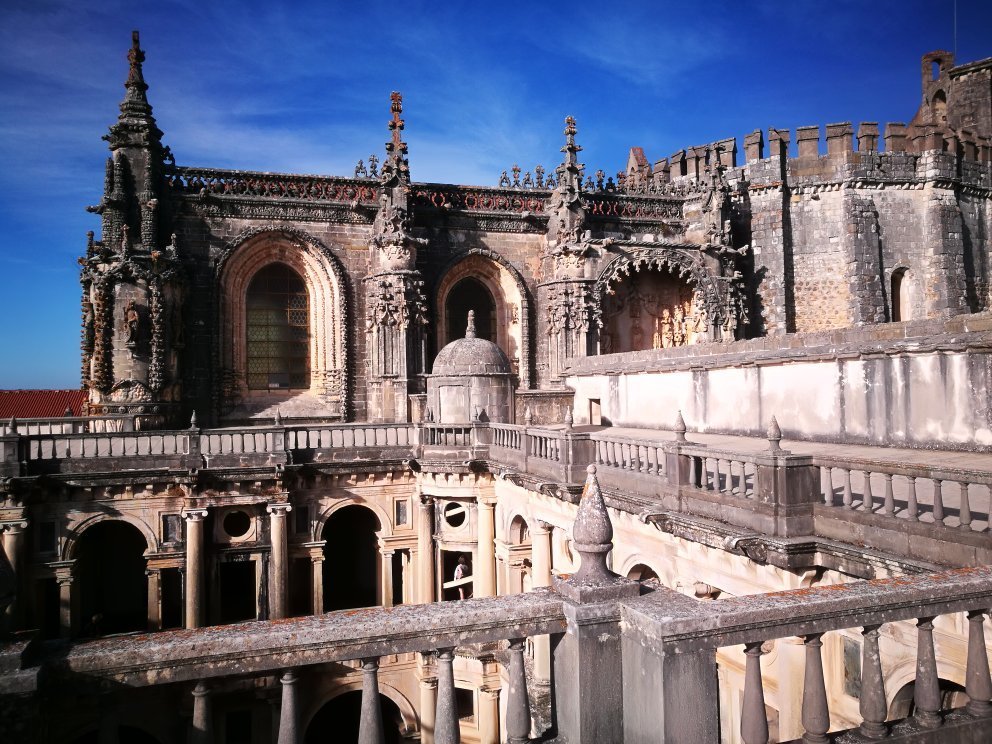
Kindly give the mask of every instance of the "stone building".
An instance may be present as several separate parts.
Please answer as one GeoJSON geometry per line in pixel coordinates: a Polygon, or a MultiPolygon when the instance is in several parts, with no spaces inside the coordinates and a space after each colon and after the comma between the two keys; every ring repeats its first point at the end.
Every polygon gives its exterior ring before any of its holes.
{"type": "Polygon", "coordinates": [[[584,170],[575,120],[566,119],[560,165],[504,172],[496,188],[414,182],[398,93],[392,95],[385,156],[372,156],[346,178],[221,170],[177,164],[153,118],[135,33],[120,116],[110,131],[99,240],[91,233],[81,265],[84,415],[8,421],[0,438],[0,598],[7,607],[0,676],[3,740],[41,742],[521,742],[706,742],[825,741],[828,729],[904,741],[985,741],[992,727],[985,616],[992,603],[992,399],[992,266],[992,59],[957,66],[946,51],[923,57],[923,100],[909,124],[828,124],[822,154],[819,128],[776,129],[733,139],[687,148],[654,163],[636,146],[616,177],[584,170]]]}

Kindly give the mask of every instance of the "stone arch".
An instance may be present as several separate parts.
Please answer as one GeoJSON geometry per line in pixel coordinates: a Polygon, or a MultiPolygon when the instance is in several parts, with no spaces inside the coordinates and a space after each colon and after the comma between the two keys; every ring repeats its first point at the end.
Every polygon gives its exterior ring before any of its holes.
{"type": "Polygon", "coordinates": [[[733,310],[735,293],[728,279],[713,275],[700,256],[691,254],[688,250],[674,246],[636,246],[622,252],[607,263],[596,282],[594,295],[598,310],[602,313],[606,296],[616,294],[615,286],[635,274],[645,271],[653,271],[671,275],[676,279],[684,281],[693,292],[693,301],[705,315],[705,325],[698,330],[701,337],[714,338],[718,328],[732,338],[738,322],[738,313],[733,310]]]}
{"type": "Polygon", "coordinates": [[[529,520],[521,513],[515,513],[511,515],[506,527],[506,543],[509,545],[518,546],[529,545],[531,540],[529,529],[529,520]]]}
{"type": "Polygon", "coordinates": [[[639,577],[631,577],[630,574],[640,569],[646,569],[656,576],[660,582],[664,583],[663,572],[654,566],[651,561],[638,554],[634,554],[627,557],[623,562],[618,573],[624,577],[639,579],[639,577]]]}
{"type": "Polygon", "coordinates": [[[890,319],[895,322],[913,319],[913,303],[914,277],[909,267],[902,265],[892,269],[889,278],[890,319]]]}
{"type": "MultiPolygon", "coordinates": [[[[408,698],[395,687],[382,680],[382,675],[380,670],[379,683],[379,693],[393,702],[400,711],[403,729],[402,734],[409,734],[418,731],[420,727],[420,718],[415,708],[408,698]]],[[[362,689],[362,680],[358,678],[340,678],[331,682],[330,687],[326,694],[320,696],[311,704],[302,720],[301,732],[306,733],[314,717],[327,703],[345,693],[362,689]]]]}
{"type": "Polygon", "coordinates": [[[315,522],[314,529],[314,539],[318,539],[324,530],[328,521],[334,514],[342,509],[352,506],[358,506],[366,508],[373,512],[379,522],[380,528],[376,533],[380,538],[392,536],[393,532],[393,526],[388,514],[380,505],[357,497],[349,497],[338,500],[333,504],[320,512],[315,522]]]}
{"type": "Polygon", "coordinates": [[[157,539],[153,530],[142,520],[133,516],[121,513],[99,513],[90,516],[68,528],[62,550],[61,560],[66,561],[75,559],[80,538],[87,529],[100,522],[109,521],[124,522],[137,529],[145,539],[147,547],[146,553],[157,552],[157,539]]]}
{"type": "Polygon", "coordinates": [[[447,299],[452,290],[462,279],[471,278],[484,285],[494,299],[496,306],[496,337],[495,342],[515,365],[522,389],[531,389],[531,352],[530,302],[526,283],[518,270],[503,256],[484,248],[473,248],[453,256],[439,272],[434,293],[437,341],[438,350],[454,339],[447,336],[447,299]]]}
{"type": "Polygon", "coordinates": [[[310,388],[304,393],[316,399],[324,408],[321,414],[347,420],[350,402],[348,358],[348,288],[345,271],[335,254],[316,238],[303,231],[287,228],[268,227],[245,231],[226,245],[216,267],[217,316],[218,320],[216,350],[220,401],[226,411],[249,397],[246,370],[245,307],[247,287],[258,271],[274,263],[283,263],[302,277],[309,293],[310,361],[310,388]]]}
{"type": "MultiPolygon", "coordinates": [[[[886,696],[886,709],[891,713],[897,701],[897,695],[909,685],[915,683],[917,675],[915,653],[912,658],[904,659],[888,671],[884,678],[884,685],[886,696]]],[[[965,682],[965,670],[963,666],[949,663],[944,659],[938,656],[937,662],[938,670],[938,681],[963,686],[965,682]]]]}

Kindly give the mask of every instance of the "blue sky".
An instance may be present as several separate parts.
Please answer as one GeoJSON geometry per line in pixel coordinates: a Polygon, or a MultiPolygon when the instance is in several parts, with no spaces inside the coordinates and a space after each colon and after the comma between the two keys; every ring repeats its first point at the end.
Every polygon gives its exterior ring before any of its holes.
{"type": "MultiPolygon", "coordinates": [[[[160,127],[179,164],[344,175],[371,152],[383,155],[390,90],[403,91],[412,176],[416,180],[495,185],[500,171],[516,162],[525,168],[558,163],[563,116],[576,116],[585,164],[614,173],[623,166],[629,146],[641,145],[651,161],[685,147],[773,126],[783,128],[840,121],[905,121],[914,114],[920,98],[919,59],[926,51],[954,46],[953,0],[665,2],[402,2],[227,2],[220,0],[97,3],[0,0],[0,301],[6,321],[0,328],[0,388],[78,386],[79,289],[76,259],[84,250],[86,230],[99,230],[99,221],[83,208],[99,201],[107,150],[100,138],[117,116],[132,28],[140,28],[149,94],[160,127]]],[[[963,62],[992,56],[992,1],[958,0],[957,60],[963,62]]]]}

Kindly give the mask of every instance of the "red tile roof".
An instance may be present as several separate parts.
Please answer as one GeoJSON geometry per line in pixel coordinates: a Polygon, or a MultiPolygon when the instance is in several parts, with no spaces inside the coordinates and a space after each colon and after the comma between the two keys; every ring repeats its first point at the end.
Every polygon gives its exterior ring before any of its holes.
{"type": "Polygon", "coordinates": [[[12,417],[22,419],[29,418],[62,417],[69,408],[74,416],[80,416],[82,408],[87,398],[87,392],[83,390],[0,390],[0,420],[5,421],[12,417]]]}

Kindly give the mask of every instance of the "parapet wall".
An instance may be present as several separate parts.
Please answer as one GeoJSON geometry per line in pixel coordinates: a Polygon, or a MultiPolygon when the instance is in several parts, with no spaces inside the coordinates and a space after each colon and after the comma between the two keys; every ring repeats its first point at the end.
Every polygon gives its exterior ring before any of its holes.
{"type": "Polygon", "coordinates": [[[671,428],[680,409],[690,431],[763,436],[772,415],[778,419],[785,437],[816,441],[941,449],[992,450],[992,314],[983,313],[939,321],[893,323],[858,329],[769,337],[739,342],[627,353],[571,360],[565,383],[575,390],[575,424],[588,424],[594,407],[601,411],[602,423],[626,427],[671,428]]]}

